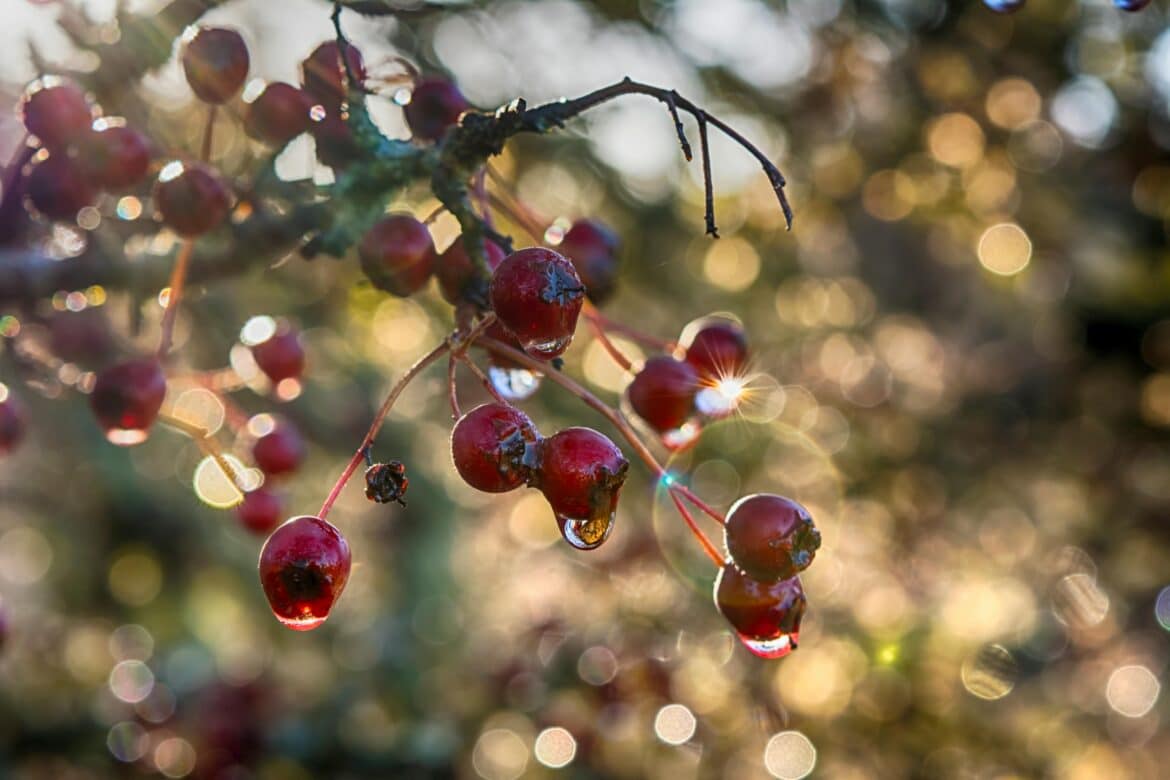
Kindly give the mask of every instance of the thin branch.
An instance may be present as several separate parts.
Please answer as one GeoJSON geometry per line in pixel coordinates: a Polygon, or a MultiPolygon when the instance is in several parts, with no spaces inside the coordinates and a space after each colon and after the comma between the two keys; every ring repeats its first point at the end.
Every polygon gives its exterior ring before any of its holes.
{"type": "Polygon", "coordinates": [[[236,470],[226,459],[218,443],[207,429],[179,418],[161,412],[157,418],[160,422],[173,429],[180,431],[193,439],[201,451],[207,456],[211,457],[224,475],[241,494],[247,493],[242,480],[236,470]]]}
{"type": "Polygon", "coordinates": [[[705,199],[705,215],[706,233],[714,238],[719,238],[714,216],[714,207],[713,184],[711,170],[711,159],[709,147],[707,124],[707,116],[705,112],[699,112],[697,116],[699,128],[705,199]]]}
{"type": "Polygon", "coordinates": [[[469,368],[497,403],[504,405],[509,405],[509,401],[500,394],[491,380],[466,352],[459,355],[459,359],[469,368]]]}
{"type": "Polygon", "coordinates": [[[463,416],[459,404],[456,383],[456,378],[457,356],[453,353],[448,355],[447,385],[448,383],[448,398],[452,414],[452,419],[457,420],[463,416]]]}
{"type": "Polygon", "coordinates": [[[677,91],[671,90],[668,97],[667,106],[673,120],[681,149],[687,162],[693,161],[693,153],[677,110],[677,102],[679,98],[677,91]]]}
{"type": "Polygon", "coordinates": [[[628,372],[633,372],[633,363],[609,338],[605,331],[603,322],[598,316],[595,308],[588,302],[583,313],[595,337],[602,345],[611,358],[623,369],[628,372]]]}
{"type": "Polygon", "coordinates": [[[173,339],[173,331],[189,268],[195,245],[195,238],[187,238],[183,242],[173,266],[168,288],[167,300],[160,329],[160,339],[156,354],[160,361],[165,359],[171,347],[173,339]]]}

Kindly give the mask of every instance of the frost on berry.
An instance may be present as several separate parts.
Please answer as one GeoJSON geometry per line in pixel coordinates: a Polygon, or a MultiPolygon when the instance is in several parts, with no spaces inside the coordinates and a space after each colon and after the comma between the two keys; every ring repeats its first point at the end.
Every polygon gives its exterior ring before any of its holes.
{"type": "Polygon", "coordinates": [[[791,499],[771,494],[755,494],[740,499],[729,510],[724,528],[726,547],[737,566],[753,578],[765,582],[771,582],[792,577],[810,565],[821,542],[820,534],[807,510],[791,499]]]}
{"type": "Polygon", "coordinates": [[[258,566],[261,584],[274,614],[281,623],[295,631],[313,630],[326,620],[336,600],[344,589],[350,572],[351,556],[348,544],[338,529],[323,519],[313,516],[300,516],[290,520],[275,530],[262,547],[258,566]]]}
{"type": "Polygon", "coordinates": [[[737,636],[749,651],[762,658],[781,658],[797,648],[801,620],[806,606],[806,600],[799,578],[795,577],[771,583],[760,582],[751,578],[729,562],[721,570],[714,583],[714,598],[716,606],[733,627],[737,636]]]}

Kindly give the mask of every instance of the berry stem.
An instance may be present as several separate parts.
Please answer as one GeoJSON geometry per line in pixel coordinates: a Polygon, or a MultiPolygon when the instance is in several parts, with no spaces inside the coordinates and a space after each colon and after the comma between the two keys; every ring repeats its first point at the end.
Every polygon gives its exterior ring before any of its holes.
{"type": "Polygon", "coordinates": [[[633,362],[609,339],[604,327],[598,317],[596,309],[590,302],[586,301],[583,309],[583,313],[595,337],[602,345],[611,358],[625,371],[633,373],[633,362]]]}
{"type": "Polygon", "coordinates": [[[508,401],[502,397],[493,384],[490,379],[470,357],[465,352],[458,357],[480,381],[496,402],[505,405],[510,405],[508,401]]]}
{"type": "Polygon", "coordinates": [[[717,567],[722,568],[726,563],[724,556],[720,554],[718,550],[708,537],[702,532],[693,516],[673,490],[667,490],[678,511],[708,556],[717,567]]]}
{"type": "Polygon", "coordinates": [[[590,307],[586,312],[586,317],[594,321],[606,331],[620,334],[629,338],[634,341],[664,353],[671,354],[677,349],[677,344],[643,332],[612,319],[598,310],[594,307],[590,307]]]}
{"type": "Polygon", "coordinates": [[[452,415],[452,419],[457,420],[462,416],[457,395],[456,378],[457,355],[453,353],[448,356],[448,366],[447,375],[449,403],[451,408],[452,415]]]}
{"type": "Polygon", "coordinates": [[[218,443],[208,430],[203,427],[164,413],[159,413],[157,420],[172,428],[181,432],[192,438],[203,453],[212,458],[225,476],[242,495],[247,493],[242,480],[234,467],[226,460],[218,443]]]}

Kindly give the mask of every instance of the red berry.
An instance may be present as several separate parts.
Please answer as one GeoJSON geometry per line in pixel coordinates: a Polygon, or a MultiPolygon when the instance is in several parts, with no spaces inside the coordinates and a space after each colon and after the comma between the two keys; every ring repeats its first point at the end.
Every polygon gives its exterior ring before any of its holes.
{"type": "Polygon", "coordinates": [[[461,114],[470,108],[469,103],[452,81],[441,77],[427,77],[419,80],[413,88],[410,101],[404,108],[405,117],[414,137],[422,140],[435,141],[442,137],[448,128],[456,124],[461,114]]]}
{"type": "Polygon", "coordinates": [[[61,149],[74,141],[88,131],[93,120],[93,110],[83,90],[75,83],[56,77],[45,77],[30,84],[21,99],[18,112],[28,132],[37,137],[42,145],[52,150],[61,149]]]}
{"type": "Polygon", "coordinates": [[[272,431],[258,438],[253,446],[253,458],[256,464],[266,475],[277,476],[295,471],[300,465],[306,454],[305,444],[297,429],[290,423],[280,421],[272,431]]]}
{"type": "Polygon", "coordinates": [[[262,547],[259,562],[259,574],[262,586],[273,613],[282,624],[294,630],[305,631],[318,627],[326,620],[336,600],[344,589],[351,569],[351,554],[346,540],[333,525],[315,516],[300,516],[290,520],[275,530],[262,547]]]}
{"type": "MultiPolygon", "coordinates": [[[[453,305],[462,302],[468,295],[474,293],[469,288],[476,278],[476,268],[464,245],[463,238],[459,237],[439,256],[436,271],[440,292],[445,300],[453,305]]],[[[483,245],[489,269],[494,272],[505,257],[504,250],[491,240],[484,240],[483,245]]],[[[482,293],[486,295],[486,288],[482,293]]]]}
{"type": "Polygon", "coordinates": [[[250,62],[246,43],[240,34],[232,29],[203,27],[190,29],[185,36],[180,58],[186,79],[197,97],[205,103],[220,104],[227,102],[242,88],[247,76],[250,62]]]}
{"type": "Polygon", "coordinates": [[[711,317],[698,320],[688,325],[683,332],[682,346],[685,350],[685,359],[695,368],[704,384],[710,385],[723,379],[742,375],[748,359],[748,347],[745,332],[737,322],[711,317]]]}
{"type": "Polygon", "coordinates": [[[166,381],[161,367],[155,359],[137,359],[117,364],[97,373],[90,399],[90,405],[109,442],[122,446],[137,444],[147,439],[149,428],[157,417],[166,393],[166,381]]]}
{"type": "Polygon", "coordinates": [[[585,289],[572,264],[557,252],[539,247],[531,247],[513,253],[503,260],[493,276],[490,287],[490,297],[493,309],[502,324],[515,335],[526,351],[536,357],[547,359],[561,355],[571,343],[584,298],[585,289]]]}
{"type": "Polygon", "coordinates": [[[618,267],[617,254],[620,240],[613,231],[599,221],[588,219],[575,221],[565,234],[557,250],[572,261],[587,290],[588,298],[599,304],[612,295],[615,287],[618,267]]]}
{"type": "Polygon", "coordinates": [[[212,169],[200,163],[173,161],[161,169],[154,191],[155,204],[165,224],[177,233],[186,237],[194,237],[210,231],[221,223],[228,215],[231,203],[229,189],[212,169]]]}
{"type": "Polygon", "coordinates": [[[2,383],[0,385],[0,439],[0,454],[5,454],[15,449],[24,437],[26,427],[25,414],[23,407],[2,383]]]}
{"type": "Polygon", "coordinates": [[[346,121],[337,114],[335,109],[330,109],[330,112],[317,121],[312,122],[310,130],[315,142],[316,156],[321,163],[329,167],[340,170],[345,168],[361,157],[361,149],[346,121]]]}
{"type": "MultiPolygon", "coordinates": [[[[328,41],[317,47],[301,65],[302,85],[312,98],[332,112],[344,102],[347,94],[346,84],[347,78],[336,41],[328,41]]],[[[350,70],[359,83],[363,83],[367,77],[363,58],[359,50],[352,45],[346,45],[346,57],[350,70]]]]}
{"type": "Polygon", "coordinates": [[[262,487],[246,493],[243,500],[236,508],[238,518],[243,526],[248,530],[257,534],[268,534],[279,524],[282,516],[282,502],[278,495],[262,487]]]}
{"type": "Polygon", "coordinates": [[[717,608],[731,624],[742,643],[755,655],[766,658],[779,658],[796,649],[801,621],[807,602],[799,578],[795,577],[771,583],[764,583],[751,579],[732,564],[726,564],[717,576],[714,587],[714,598],[717,608]]]}
{"type": "Polygon", "coordinates": [[[151,145],[146,136],[134,128],[121,124],[114,124],[103,118],[96,123],[94,131],[85,135],[80,142],[78,165],[95,187],[108,191],[122,191],[135,186],[147,175],[151,160],[151,145]]]}
{"type": "Polygon", "coordinates": [[[258,366],[272,382],[277,383],[285,379],[298,378],[302,375],[305,363],[305,353],[300,343],[299,334],[286,323],[282,323],[270,338],[251,347],[254,360],[258,366]]]}
{"type": "Polygon", "coordinates": [[[432,274],[436,263],[436,253],[431,235],[424,224],[408,214],[393,214],[382,219],[367,232],[359,246],[359,254],[363,270],[375,287],[398,296],[407,297],[424,287],[432,274]]]}
{"type": "Polygon", "coordinates": [[[627,388],[628,399],[635,412],[658,432],[672,431],[682,426],[694,412],[694,400],[698,385],[698,375],[690,364],[665,355],[649,358],[627,388]]]}
{"type": "Polygon", "coordinates": [[[463,415],[454,426],[451,436],[452,458],[456,469],[465,482],[478,490],[495,493],[506,492],[524,485],[529,479],[535,463],[540,436],[531,420],[521,410],[494,402],[479,406],[463,415]]]}
{"type": "Polygon", "coordinates": [[[310,129],[312,122],[309,112],[313,104],[311,97],[298,87],[282,82],[274,82],[268,84],[254,100],[245,107],[244,127],[249,136],[274,146],[280,146],[310,129]]]}
{"type": "Polygon", "coordinates": [[[754,579],[765,582],[771,582],[792,577],[810,565],[821,542],[820,534],[807,510],[799,504],[787,498],[771,494],[756,494],[739,499],[729,510],[724,528],[726,547],[736,565],[754,579]]]}
{"type": "Polygon", "coordinates": [[[541,447],[541,462],[536,478],[538,486],[551,505],[566,540],[578,549],[593,549],[606,540],[612,527],[620,492],[626,478],[629,464],[619,448],[607,437],[589,428],[571,427],[560,431],[545,440],[541,447]]]}
{"type": "Polygon", "coordinates": [[[61,153],[57,153],[34,165],[29,173],[26,184],[29,200],[36,209],[50,219],[67,221],[75,219],[79,210],[93,203],[95,194],[89,182],[72,160],[61,153]]]}

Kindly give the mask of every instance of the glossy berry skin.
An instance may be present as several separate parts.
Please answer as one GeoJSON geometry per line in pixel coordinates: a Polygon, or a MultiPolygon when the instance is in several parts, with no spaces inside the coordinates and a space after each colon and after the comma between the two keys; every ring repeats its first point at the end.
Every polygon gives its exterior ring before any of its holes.
{"type": "Polygon", "coordinates": [[[1118,8],[1125,11],[1135,12],[1143,9],[1149,5],[1151,0],[1113,0],[1113,4],[1118,8]]]}
{"type": "Polygon", "coordinates": [[[32,83],[22,97],[18,110],[21,119],[28,132],[38,138],[42,145],[52,150],[62,149],[79,138],[88,131],[93,120],[93,110],[83,90],[74,82],[54,77],[48,77],[32,83]]]}
{"type": "MultiPolygon", "coordinates": [[[[347,94],[346,83],[347,76],[343,66],[337,42],[330,40],[317,47],[302,63],[301,68],[303,89],[308,93],[315,103],[319,103],[332,113],[344,102],[347,94]]],[[[364,83],[367,75],[362,55],[356,47],[349,45],[345,48],[350,70],[359,83],[364,83]]]]}
{"type": "Polygon", "coordinates": [[[242,526],[249,531],[257,534],[266,535],[279,525],[283,516],[283,508],[281,498],[271,491],[261,487],[246,493],[243,500],[236,508],[237,516],[242,526]]]}
{"type": "Polygon", "coordinates": [[[362,267],[373,286],[397,296],[408,297],[424,287],[434,271],[436,260],[436,253],[432,238],[426,226],[412,216],[404,214],[395,214],[383,218],[368,231],[361,242],[358,249],[362,267]]]}
{"type": "Polygon", "coordinates": [[[304,441],[295,427],[286,422],[281,422],[270,432],[258,438],[253,446],[252,456],[257,466],[268,476],[278,476],[296,471],[304,459],[306,452],[304,441]]]}
{"type": "Polygon", "coordinates": [[[136,129],[125,125],[106,124],[104,120],[99,120],[98,127],[83,137],[79,144],[78,165],[92,184],[99,189],[112,192],[124,191],[140,183],[147,175],[151,160],[151,145],[146,136],[136,129]]]}
{"type": "Polygon", "coordinates": [[[24,438],[26,427],[26,416],[22,405],[12,396],[8,395],[0,404],[0,455],[6,454],[14,450],[24,438]]]}
{"type": "Polygon", "coordinates": [[[627,388],[627,396],[634,411],[653,428],[660,433],[681,427],[693,413],[695,394],[699,385],[697,372],[689,363],[665,355],[649,358],[627,388]]]}
{"type": "Polygon", "coordinates": [[[616,510],[619,494],[627,475],[629,464],[619,448],[607,437],[593,429],[582,427],[571,427],[560,431],[545,440],[541,448],[541,462],[537,478],[538,486],[557,515],[575,519],[593,520],[610,519],[616,510]]]}
{"type": "Polygon", "coordinates": [[[230,210],[231,198],[227,186],[211,168],[203,164],[177,161],[168,164],[161,171],[154,190],[154,201],[163,223],[183,237],[196,237],[213,229],[223,222],[230,210]]]}
{"type": "Polygon", "coordinates": [[[26,185],[29,200],[38,212],[51,219],[66,221],[75,220],[79,209],[93,204],[96,194],[87,178],[70,159],[63,154],[58,153],[34,165],[27,178],[26,185]]]}
{"type": "Polygon", "coordinates": [[[762,583],[751,578],[731,564],[726,564],[717,576],[714,587],[714,598],[717,609],[730,623],[743,644],[753,653],[763,658],[779,658],[796,649],[802,617],[807,603],[799,578],[795,577],[771,583],[762,583]]]}
{"type": "Polygon", "coordinates": [[[457,123],[461,114],[470,108],[469,103],[452,81],[441,77],[426,77],[418,81],[412,90],[410,102],[403,108],[406,120],[415,138],[427,141],[436,141],[442,137],[449,128],[457,123]]]}
{"type": "Polygon", "coordinates": [[[724,528],[725,543],[728,551],[736,565],[752,578],[764,582],[771,582],[792,577],[810,565],[821,542],[820,534],[807,510],[799,504],[787,498],[771,494],[755,494],[740,499],[729,510],[724,528]]]}
{"type": "Polygon", "coordinates": [[[1025,0],[984,0],[984,4],[990,9],[998,13],[1005,14],[1012,13],[1022,8],[1025,4],[1025,0]]]}
{"type": "MultiPolygon", "coordinates": [[[[457,304],[467,299],[476,297],[475,292],[471,287],[476,280],[476,269],[468,253],[461,237],[455,240],[438,258],[436,274],[441,295],[448,303],[457,304]]],[[[494,242],[484,240],[483,245],[489,269],[493,272],[505,258],[505,252],[494,242]]],[[[486,298],[486,288],[480,292],[479,298],[486,298]]]]}
{"type": "Polygon", "coordinates": [[[244,129],[250,137],[274,146],[281,146],[297,136],[309,131],[312,123],[309,113],[314,101],[305,91],[293,85],[282,82],[268,83],[260,94],[245,108],[244,129]]]}
{"type": "Polygon", "coordinates": [[[224,28],[202,27],[194,30],[192,34],[185,36],[180,58],[187,81],[198,98],[205,103],[220,104],[227,102],[240,91],[247,77],[250,61],[246,43],[238,32],[224,28]]]}
{"type": "Polygon", "coordinates": [[[305,352],[300,342],[299,333],[283,322],[271,337],[264,341],[251,347],[253,357],[258,367],[274,383],[278,383],[285,379],[296,379],[302,375],[305,364],[305,352]]]}
{"type": "Polygon", "coordinates": [[[294,630],[305,631],[318,627],[326,620],[336,600],[344,590],[350,571],[352,559],[348,544],[336,527],[316,516],[301,516],[289,520],[274,531],[261,550],[258,569],[262,587],[274,614],[281,623],[294,630]]]}
{"type": "Polygon", "coordinates": [[[542,359],[549,359],[561,355],[570,345],[585,296],[585,289],[572,264],[559,253],[539,246],[517,251],[505,258],[493,275],[489,290],[492,307],[500,321],[517,339],[529,354],[542,359]]]}
{"type": "Polygon", "coordinates": [[[166,393],[166,381],[161,367],[155,359],[135,359],[112,366],[97,373],[90,399],[90,406],[107,437],[112,443],[124,446],[140,443],[146,439],[148,430],[157,417],[166,393]]]}
{"type": "Polygon", "coordinates": [[[490,403],[479,406],[463,415],[454,426],[451,436],[452,459],[459,474],[469,485],[478,490],[491,493],[503,493],[517,488],[529,482],[536,460],[540,437],[534,423],[518,408],[497,403],[490,403]]]}
{"type": "Polygon", "coordinates": [[[323,164],[337,170],[343,169],[361,158],[361,151],[347,123],[332,109],[331,112],[319,120],[311,123],[310,132],[314,139],[317,159],[323,164]]]}
{"type": "Polygon", "coordinates": [[[695,368],[703,385],[710,385],[724,378],[743,375],[749,354],[745,332],[739,324],[732,321],[715,318],[709,318],[699,322],[693,336],[683,345],[685,349],[685,360],[695,368]]]}
{"type": "Polygon", "coordinates": [[[588,296],[594,303],[601,303],[610,297],[615,290],[618,268],[617,254],[620,244],[617,234],[598,220],[582,219],[573,223],[558,246],[558,251],[571,260],[586,288],[588,296]]]}

